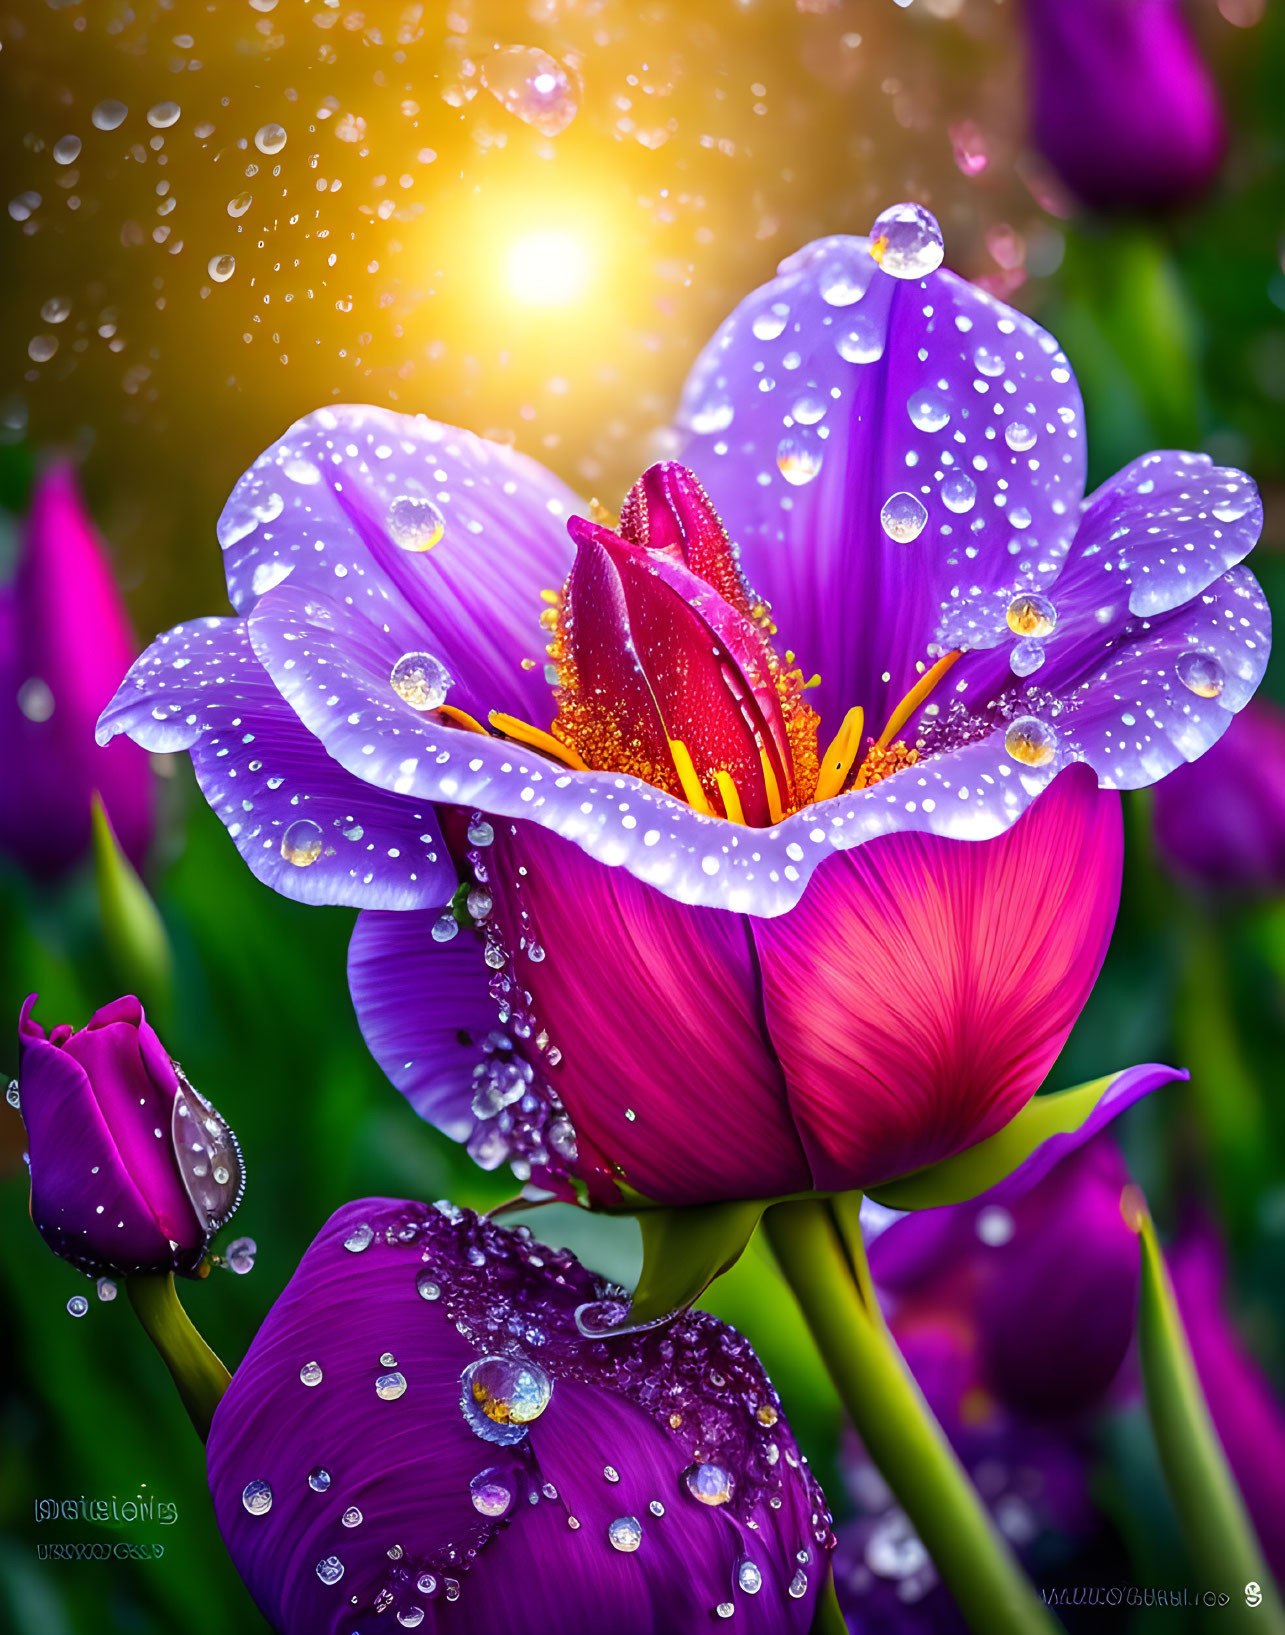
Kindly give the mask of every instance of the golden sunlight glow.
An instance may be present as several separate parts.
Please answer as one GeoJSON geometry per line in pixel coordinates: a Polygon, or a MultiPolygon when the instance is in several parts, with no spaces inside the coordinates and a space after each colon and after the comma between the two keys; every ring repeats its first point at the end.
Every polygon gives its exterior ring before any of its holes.
{"type": "Polygon", "coordinates": [[[546,228],[528,232],[513,242],[507,251],[505,266],[508,288],[517,299],[529,305],[550,306],[567,304],[582,294],[589,280],[591,260],[587,245],[581,237],[562,229],[546,228]]]}

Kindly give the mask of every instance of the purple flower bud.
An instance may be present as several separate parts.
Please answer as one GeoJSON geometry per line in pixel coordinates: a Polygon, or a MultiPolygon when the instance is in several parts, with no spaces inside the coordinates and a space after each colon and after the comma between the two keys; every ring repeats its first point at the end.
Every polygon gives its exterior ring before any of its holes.
{"type": "Polygon", "coordinates": [[[436,1602],[457,1601],[448,1617],[455,1635],[600,1635],[702,1630],[730,1617],[738,1630],[780,1635],[808,1631],[828,1568],[831,1523],[822,1494],[798,1452],[770,1382],[746,1340],[712,1316],[692,1311],[666,1329],[599,1342],[580,1334],[576,1309],[617,1294],[570,1256],[455,1207],[370,1198],[344,1207],[323,1228],[261,1329],[216,1411],[208,1444],[209,1476],[220,1531],[261,1611],[283,1635],[337,1635],[436,1626],[436,1602]]]}
{"type": "Polygon", "coordinates": [[[36,875],[53,876],[80,860],[89,847],[92,793],[99,790],[121,846],[136,865],[141,862],[152,833],[152,789],[147,754],[134,745],[113,744],[105,751],[94,745],[95,720],[137,649],[100,540],[85,509],[69,465],[50,468],[36,483],[15,578],[0,593],[0,847],[36,875]]]}
{"type": "Polygon", "coordinates": [[[1202,886],[1246,892],[1285,892],[1285,711],[1268,699],[1254,699],[1241,719],[1235,720],[1199,767],[1194,763],[1182,767],[1157,787],[1154,810],[1156,841],[1168,867],[1202,886]]]}
{"type": "Polygon", "coordinates": [[[1181,0],[1025,0],[1033,140],[1068,187],[1085,203],[1100,209],[1160,209],[1180,201],[1208,185],[1221,161],[1226,143],[1224,117],[1214,82],[1185,20],[1181,0]]]}
{"type": "Polygon", "coordinates": [[[91,1274],[174,1271],[194,1275],[215,1232],[231,1217],[241,1196],[243,1171],[236,1138],[220,1115],[193,1089],[145,1019],[140,1001],[129,995],[101,1008],[81,1031],[62,1023],[47,1034],[31,1015],[36,995],[25,1001],[19,1020],[20,1068],[16,1091],[29,1142],[32,1218],[51,1250],[91,1274]]]}

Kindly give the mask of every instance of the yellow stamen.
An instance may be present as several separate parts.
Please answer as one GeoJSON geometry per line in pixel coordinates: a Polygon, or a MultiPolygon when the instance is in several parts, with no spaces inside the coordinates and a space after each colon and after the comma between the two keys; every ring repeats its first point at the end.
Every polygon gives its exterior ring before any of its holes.
{"type": "Polygon", "coordinates": [[[893,712],[874,746],[879,749],[887,748],[897,736],[901,729],[924,702],[937,684],[962,655],[960,650],[952,650],[937,661],[905,696],[893,712]]]}
{"type": "Polygon", "coordinates": [[[838,732],[822,757],[814,798],[819,801],[827,799],[841,791],[847,779],[858,751],[861,747],[864,724],[864,712],[860,706],[854,706],[846,714],[838,732]]]}
{"type": "Polygon", "coordinates": [[[667,741],[686,801],[695,809],[711,816],[715,815],[697,774],[692,756],[684,743],[680,740],[670,738],[667,741]]]}
{"type": "Polygon", "coordinates": [[[487,718],[491,726],[507,738],[523,744],[557,760],[573,770],[588,770],[588,765],[575,749],[548,733],[514,717],[500,712],[492,711],[487,718]]]}
{"type": "Polygon", "coordinates": [[[737,824],[745,825],[745,817],[737,788],[730,775],[727,771],[720,769],[715,772],[715,778],[724,807],[726,817],[737,824]]]}
{"type": "Polygon", "coordinates": [[[444,719],[446,723],[464,730],[486,736],[486,729],[470,715],[458,707],[442,704],[436,711],[437,716],[444,719]]]}
{"type": "Polygon", "coordinates": [[[547,604],[557,607],[561,600],[561,593],[556,590],[546,588],[540,591],[541,600],[547,604]]]}
{"type": "Polygon", "coordinates": [[[765,746],[760,743],[760,758],[769,810],[773,823],[780,822],[784,814],[778,781],[765,746]]]}

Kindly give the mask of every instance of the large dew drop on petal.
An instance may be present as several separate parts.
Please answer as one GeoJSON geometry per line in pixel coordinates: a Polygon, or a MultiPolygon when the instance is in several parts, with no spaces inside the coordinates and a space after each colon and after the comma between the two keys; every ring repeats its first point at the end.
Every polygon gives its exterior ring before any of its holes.
{"type": "Polygon", "coordinates": [[[884,272],[901,279],[921,279],[935,271],[944,260],[944,242],[940,228],[934,216],[922,206],[914,203],[901,203],[888,208],[877,217],[871,229],[871,253],[884,272]]]}
{"type": "Polygon", "coordinates": [[[481,1439],[501,1445],[514,1445],[526,1436],[527,1426],[544,1412],[552,1396],[553,1382],[549,1375],[536,1364],[522,1359],[488,1356],[468,1366],[461,1377],[461,1409],[470,1427],[481,1439]]]}

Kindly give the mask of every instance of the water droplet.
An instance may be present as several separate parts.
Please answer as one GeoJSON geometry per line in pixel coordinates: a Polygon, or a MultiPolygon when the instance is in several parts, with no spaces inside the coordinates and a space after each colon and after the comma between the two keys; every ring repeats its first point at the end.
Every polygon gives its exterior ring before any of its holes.
{"type": "Polygon", "coordinates": [[[634,1516],[624,1516],[612,1521],[608,1528],[608,1538],[613,1548],[624,1553],[629,1553],[637,1550],[642,1542],[642,1528],[640,1522],[634,1516]]]}
{"type": "Polygon", "coordinates": [[[812,481],[820,471],[822,464],[822,451],[818,448],[805,443],[801,438],[787,435],[778,443],[777,456],[777,465],[785,479],[793,485],[800,486],[812,481]]]}
{"type": "Polygon", "coordinates": [[[736,1580],[738,1588],[746,1594],[757,1594],[762,1586],[762,1574],[760,1568],[749,1557],[742,1556],[736,1566],[736,1580]]]}
{"type": "Polygon", "coordinates": [[[416,1606],[412,1606],[398,1610],[397,1620],[403,1627],[416,1628],[422,1623],[425,1616],[424,1608],[416,1606]]]}
{"type": "Polygon", "coordinates": [[[314,1359],[301,1366],[299,1379],[305,1386],[314,1387],[321,1383],[323,1377],[323,1371],[320,1366],[314,1359]]]}
{"type": "Polygon", "coordinates": [[[364,1519],[361,1510],[355,1506],[350,1506],[342,1513],[341,1522],[347,1528],[354,1528],[360,1525],[364,1519]]]}
{"type": "Polygon", "coordinates": [[[766,1427],[771,1427],[777,1424],[779,1419],[779,1413],[775,1405],[768,1403],[763,1403],[756,1409],[756,1417],[760,1423],[766,1427]]]}
{"type": "Polygon", "coordinates": [[[947,475],[941,483],[941,495],[943,502],[949,510],[956,514],[965,514],[974,507],[977,491],[975,481],[966,473],[957,471],[947,475]]]}
{"type": "Polygon", "coordinates": [[[27,347],[28,355],[33,362],[42,363],[51,360],[58,350],[58,338],[50,334],[43,334],[32,337],[27,347]]]}
{"type": "Polygon", "coordinates": [[[1022,677],[1032,674],[1042,666],[1046,657],[1046,651],[1042,642],[1033,638],[1024,638],[1013,645],[1010,655],[1010,668],[1015,675],[1022,677]]]}
{"type": "MultiPolygon", "coordinates": [[[[246,1275],[253,1269],[257,1252],[257,1244],[252,1238],[243,1237],[235,1240],[227,1246],[224,1252],[225,1262],[229,1270],[238,1275],[246,1275]]],[[[219,1179],[216,1171],[215,1180],[219,1179]]]]}
{"type": "Polygon", "coordinates": [[[984,1208],[979,1212],[975,1220],[975,1232],[980,1241],[991,1247],[999,1247],[1006,1243],[1014,1236],[1015,1222],[1013,1215],[1003,1206],[992,1205],[984,1208]]]}
{"type": "Polygon", "coordinates": [[[107,1302],[113,1301],[117,1296],[118,1291],[117,1284],[110,1278],[103,1276],[96,1280],[96,1289],[100,1301],[107,1302]]]}
{"type": "Polygon", "coordinates": [[[71,302],[64,297],[51,297],[42,304],[40,311],[42,319],[46,322],[56,324],[65,321],[71,310],[71,302]]]}
{"type": "Polygon", "coordinates": [[[281,837],[280,849],[283,860],[295,866],[304,867],[314,864],[323,853],[323,834],[319,825],[311,819],[300,819],[290,824],[281,837]]]}
{"type": "Polygon", "coordinates": [[[323,1467],[317,1465],[308,1475],[308,1485],[314,1492],[325,1492],[330,1488],[332,1479],[330,1472],[323,1467]]]}
{"type": "Polygon", "coordinates": [[[390,1401],[396,1400],[403,1396],[407,1388],[407,1383],[402,1373],[394,1370],[378,1376],[375,1383],[376,1394],[381,1400],[390,1401]]]}
{"type": "Polygon", "coordinates": [[[665,1512],[665,1508],[662,1502],[658,1500],[651,1500],[648,1507],[650,1513],[655,1517],[660,1518],[664,1516],[665,1512]]]}
{"type": "Polygon", "coordinates": [[[996,378],[1004,372],[1005,360],[1000,354],[983,345],[979,345],[974,352],[974,365],[980,374],[989,378],[996,378]]]}
{"type": "Polygon", "coordinates": [[[374,1232],[369,1223],[361,1222],[348,1234],[344,1241],[344,1248],[350,1252],[355,1253],[363,1252],[369,1247],[374,1237],[374,1232]]]}
{"type": "Polygon", "coordinates": [[[1012,758],[1022,764],[1033,767],[1041,767],[1053,762],[1057,751],[1057,735],[1051,727],[1032,716],[1024,716],[1013,721],[1008,727],[1005,734],[1005,749],[1012,758]]]}
{"type": "Polygon", "coordinates": [[[416,552],[428,550],[438,543],[445,531],[445,521],[437,505],[427,498],[402,494],[394,498],[389,507],[387,522],[388,531],[395,544],[402,549],[416,552]]]}
{"type": "Polygon", "coordinates": [[[382,1353],[379,1360],[382,1367],[388,1369],[396,1367],[397,1360],[394,1354],[389,1351],[382,1353]]]}
{"type": "Polygon", "coordinates": [[[607,1464],[603,1471],[604,1479],[611,1483],[618,1484],[620,1479],[618,1471],[613,1467],[607,1464]]]}
{"type": "Polygon", "coordinates": [[[1252,502],[1252,496],[1243,499],[1231,494],[1212,507],[1212,513],[1216,520],[1229,524],[1239,520],[1245,516],[1249,510],[1252,502]]]}
{"type": "Polygon", "coordinates": [[[74,135],[65,135],[57,140],[52,149],[52,155],[56,163],[64,166],[72,164],[80,154],[82,145],[81,139],[74,135]]]}
{"type": "Polygon", "coordinates": [[[508,1483],[507,1473],[497,1467],[491,1467],[473,1477],[470,1482],[470,1493],[473,1506],[482,1515],[489,1517],[501,1517],[508,1511],[513,1501],[513,1492],[508,1483]]]}
{"type": "Polygon", "coordinates": [[[944,259],[944,241],[936,218],[922,206],[915,203],[899,203],[882,212],[876,219],[870,231],[871,253],[883,272],[902,279],[921,279],[936,270],[944,259]]]}
{"type": "Polygon", "coordinates": [[[1220,696],[1225,684],[1225,677],[1221,664],[1211,655],[1193,649],[1180,655],[1175,666],[1179,680],[1191,692],[1202,698],[1212,699],[1220,696]]]}
{"type": "Polygon", "coordinates": [[[494,829],[491,823],[479,817],[475,817],[470,823],[467,832],[467,837],[470,845],[479,848],[489,847],[494,841],[494,829]]]}
{"type": "Polygon", "coordinates": [[[926,523],[928,514],[926,508],[916,496],[904,491],[900,491],[890,496],[881,509],[880,520],[886,534],[895,541],[902,543],[910,542],[918,537],[926,523]]]}
{"type": "Polygon", "coordinates": [[[97,104],[92,111],[91,118],[93,125],[101,131],[110,131],[115,129],[127,118],[128,110],[127,105],[117,99],[105,99],[97,104]]]}
{"type": "Polygon", "coordinates": [[[20,1107],[20,1094],[18,1081],[15,1079],[9,1081],[6,1091],[6,1100],[9,1105],[16,1109],[20,1107]]]}
{"type": "Polygon", "coordinates": [[[727,429],[734,419],[734,406],[728,398],[716,395],[707,399],[689,414],[688,421],[692,431],[700,435],[711,435],[727,429]]]}
{"type": "Polygon", "coordinates": [[[245,1510],[252,1515],[264,1515],[271,1509],[273,1501],[273,1492],[270,1484],[263,1480],[253,1480],[243,1488],[242,1501],[245,1510]]]}
{"type": "Polygon", "coordinates": [[[416,1284],[417,1291],[421,1298],[427,1301],[435,1301],[439,1299],[442,1291],[441,1286],[429,1270],[424,1269],[417,1275],[416,1284]]]}
{"type": "Polygon", "coordinates": [[[325,1585],[332,1585],[338,1582],[344,1575],[344,1566],[337,1556],[332,1555],[319,1562],[316,1567],[316,1575],[325,1585]]]}
{"type": "Polygon", "coordinates": [[[229,201],[227,207],[228,215],[235,218],[242,216],[248,209],[253,201],[253,195],[248,191],[242,191],[229,201]]]}
{"type": "Polygon", "coordinates": [[[809,426],[821,421],[827,412],[828,404],[824,398],[815,393],[804,393],[794,401],[790,411],[792,418],[799,424],[809,426]]]}
{"type": "Polygon", "coordinates": [[[556,137],[570,125],[578,111],[578,86],[566,67],[540,48],[515,45],[494,52],[482,60],[482,80],[487,89],[505,109],[547,137],[556,137]]]}
{"type": "Polygon", "coordinates": [[[84,1317],[89,1311],[89,1300],[84,1295],[75,1295],[68,1300],[66,1308],[69,1314],[75,1318],[84,1317]]]}
{"type": "Polygon", "coordinates": [[[767,341],[776,339],[783,333],[789,318],[789,308],[784,302],[775,302],[768,308],[756,315],[751,324],[752,333],[757,339],[767,341]]]}
{"type": "Polygon", "coordinates": [[[689,1493],[701,1503],[711,1506],[720,1506],[729,1502],[732,1496],[735,1484],[731,1473],[719,1465],[711,1463],[698,1463],[690,1466],[683,1474],[683,1481],[689,1493]]]}
{"type": "Polygon", "coordinates": [[[806,1573],[800,1568],[794,1575],[788,1588],[788,1592],[791,1598],[800,1599],[806,1594],[808,1586],[808,1579],[806,1573]]]}
{"type": "Polygon", "coordinates": [[[912,395],[907,401],[907,411],[912,422],[919,430],[930,433],[942,429],[950,420],[952,413],[942,399],[929,392],[921,392],[912,395]]]}
{"type": "Polygon", "coordinates": [[[420,651],[404,653],[395,664],[390,674],[390,686],[401,698],[416,709],[425,710],[438,708],[446,699],[452,680],[442,663],[432,654],[420,651]]]}
{"type": "Polygon", "coordinates": [[[175,125],[181,114],[181,109],[179,103],[172,101],[164,101],[155,105],[148,110],[146,115],[147,121],[152,127],[159,129],[165,129],[175,125]]]}
{"type": "Polygon", "coordinates": [[[837,336],[835,344],[840,356],[846,361],[861,364],[877,361],[884,352],[884,335],[881,327],[874,318],[867,314],[857,314],[846,329],[837,336]]]}
{"type": "MultiPolygon", "coordinates": [[[[574,1127],[569,1119],[561,1116],[550,1123],[546,1132],[546,1139],[549,1147],[553,1154],[567,1164],[575,1164],[578,1160],[578,1142],[574,1127]]],[[[552,1061],[553,1051],[548,1054],[552,1061]]]]}
{"type": "Polygon", "coordinates": [[[259,128],[254,137],[255,147],[266,155],[274,155],[281,151],[287,140],[287,131],[278,123],[268,123],[259,128]]]}
{"type": "Polygon", "coordinates": [[[227,281],[234,273],[236,264],[234,255],[229,254],[211,256],[207,264],[207,273],[212,280],[219,283],[227,281]]]}
{"type": "Polygon", "coordinates": [[[734,1616],[735,1608],[733,1602],[722,1602],[717,1605],[715,1610],[718,1617],[722,1619],[728,1619],[734,1616]]]}
{"type": "Polygon", "coordinates": [[[431,934],[434,941],[441,943],[449,942],[457,935],[460,928],[457,920],[452,912],[448,910],[441,915],[434,923],[431,930],[431,934]]]}
{"type": "Polygon", "coordinates": [[[1024,452],[1032,447],[1037,439],[1037,432],[1021,421],[1014,421],[1005,426],[1004,436],[1007,446],[1015,452],[1024,452]]]}
{"type": "Polygon", "coordinates": [[[474,920],[485,921],[493,911],[493,900],[491,892],[483,886],[474,886],[468,893],[466,899],[466,909],[474,920]]]}
{"type": "Polygon", "coordinates": [[[1057,612],[1052,602],[1045,596],[1034,592],[1017,594],[1010,602],[1006,611],[1006,619],[1009,629],[1016,635],[1041,639],[1053,634],[1057,621],[1057,612]]]}
{"type": "Polygon", "coordinates": [[[461,1405],[467,1424],[482,1439],[503,1445],[513,1445],[526,1435],[526,1426],[544,1412],[552,1395],[554,1381],[538,1364],[521,1359],[489,1355],[466,1367],[461,1377],[461,1405]]]}
{"type": "Polygon", "coordinates": [[[436,1596],[438,1589],[438,1583],[436,1577],[432,1573],[426,1572],[420,1575],[416,1582],[417,1591],[421,1594],[431,1597],[436,1596]]]}

